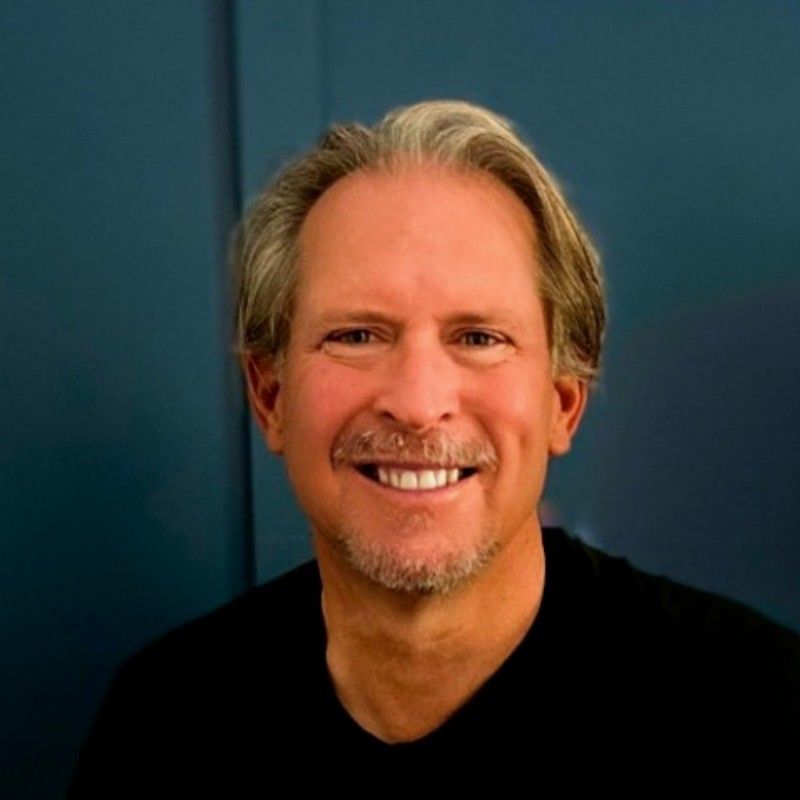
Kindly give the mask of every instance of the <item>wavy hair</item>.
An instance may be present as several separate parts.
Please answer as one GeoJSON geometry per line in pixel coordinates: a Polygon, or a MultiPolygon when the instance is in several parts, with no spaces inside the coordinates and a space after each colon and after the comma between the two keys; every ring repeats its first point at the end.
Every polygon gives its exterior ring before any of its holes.
{"type": "Polygon", "coordinates": [[[317,146],[282,170],[257,198],[236,230],[232,258],[237,284],[237,353],[255,353],[282,361],[290,337],[299,257],[299,234],[304,219],[317,199],[338,180],[359,170],[390,169],[407,164],[436,164],[467,172],[476,170],[490,174],[511,189],[527,207],[537,227],[540,269],[538,285],[545,312],[553,373],[574,375],[593,387],[599,374],[606,310],[599,256],[556,183],[506,119],[482,107],[460,101],[428,101],[392,110],[372,128],[357,123],[332,125],[320,139],[317,146]]]}

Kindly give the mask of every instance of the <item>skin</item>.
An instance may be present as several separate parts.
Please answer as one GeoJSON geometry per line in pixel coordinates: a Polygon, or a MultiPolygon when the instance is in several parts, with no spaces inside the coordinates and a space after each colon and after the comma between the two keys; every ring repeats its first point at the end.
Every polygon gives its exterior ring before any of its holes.
{"type": "Polygon", "coordinates": [[[386,742],[413,741],[440,726],[500,667],[534,623],[546,575],[537,506],[543,490],[549,457],[567,452],[586,405],[587,386],[574,376],[554,374],[549,354],[544,311],[537,289],[538,261],[535,226],[523,203],[492,176],[409,166],[390,172],[359,172],[338,181],[314,204],[301,229],[300,281],[287,358],[280,373],[270,359],[249,355],[244,361],[251,405],[271,452],[282,456],[299,501],[310,518],[323,585],[322,606],[328,634],[327,662],[340,702],[361,727],[386,742]],[[492,456],[495,463],[449,489],[408,493],[370,481],[346,460],[353,437],[366,431],[407,435],[409,447],[396,449],[396,460],[420,460],[422,442],[472,443],[473,451],[492,456]],[[343,541],[391,566],[390,574],[441,575],[489,548],[489,562],[466,572],[446,592],[389,589],[342,552],[343,541]],[[332,453],[344,443],[345,462],[337,462],[332,453]]]}

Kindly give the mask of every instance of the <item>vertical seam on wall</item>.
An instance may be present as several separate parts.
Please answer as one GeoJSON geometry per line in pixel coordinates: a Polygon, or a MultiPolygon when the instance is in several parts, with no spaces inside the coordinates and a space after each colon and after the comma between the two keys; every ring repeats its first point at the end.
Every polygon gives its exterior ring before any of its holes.
{"type": "Polygon", "coordinates": [[[329,74],[330,59],[329,44],[329,7],[328,0],[318,0],[317,33],[319,53],[318,58],[318,97],[320,120],[319,130],[323,130],[327,128],[330,122],[331,96],[329,74]]]}
{"type": "Polygon", "coordinates": [[[230,162],[234,210],[238,218],[242,210],[242,172],[240,139],[241,135],[240,116],[239,89],[238,50],[236,36],[236,0],[225,0],[224,4],[225,52],[225,63],[227,90],[227,119],[229,131],[230,162]]]}
{"type": "MultiPolygon", "coordinates": [[[[223,82],[225,93],[225,118],[227,130],[227,161],[230,172],[229,182],[233,216],[237,222],[243,212],[243,184],[241,150],[240,81],[238,62],[236,0],[224,0],[221,7],[222,23],[222,56],[223,82]]],[[[233,480],[239,480],[239,492],[233,491],[240,504],[239,512],[240,531],[233,533],[241,536],[241,577],[246,591],[256,585],[253,472],[249,414],[243,377],[237,363],[234,369],[238,378],[236,385],[239,395],[233,407],[240,411],[236,432],[238,444],[234,451],[239,461],[233,480]]],[[[228,331],[234,331],[233,316],[229,313],[226,317],[229,324],[228,331]]],[[[227,311],[235,311],[237,298],[233,297],[227,311]]],[[[234,285],[230,279],[227,285],[234,285]]],[[[226,267],[230,268],[226,258],[226,267]]]]}

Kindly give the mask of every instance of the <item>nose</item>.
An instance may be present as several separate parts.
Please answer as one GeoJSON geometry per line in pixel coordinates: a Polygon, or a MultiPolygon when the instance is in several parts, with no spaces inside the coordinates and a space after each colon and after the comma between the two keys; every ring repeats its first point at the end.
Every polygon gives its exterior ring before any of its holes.
{"type": "Polygon", "coordinates": [[[434,428],[455,416],[459,409],[459,378],[458,367],[449,356],[441,342],[419,336],[398,344],[391,357],[387,359],[381,385],[375,398],[374,409],[382,418],[392,420],[410,429],[421,431],[434,428]]]}

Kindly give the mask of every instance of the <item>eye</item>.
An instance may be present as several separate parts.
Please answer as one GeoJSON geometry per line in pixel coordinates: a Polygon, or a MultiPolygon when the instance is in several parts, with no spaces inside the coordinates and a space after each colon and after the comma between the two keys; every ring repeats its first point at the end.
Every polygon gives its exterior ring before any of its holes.
{"type": "Polygon", "coordinates": [[[470,346],[480,348],[491,346],[495,344],[502,344],[503,340],[496,335],[486,331],[478,330],[468,331],[462,334],[462,339],[470,346]]]}
{"type": "Polygon", "coordinates": [[[349,330],[334,332],[328,335],[327,340],[335,343],[359,345],[360,344],[368,344],[373,336],[372,332],[366,329],[353,329],[349,330]]]}

